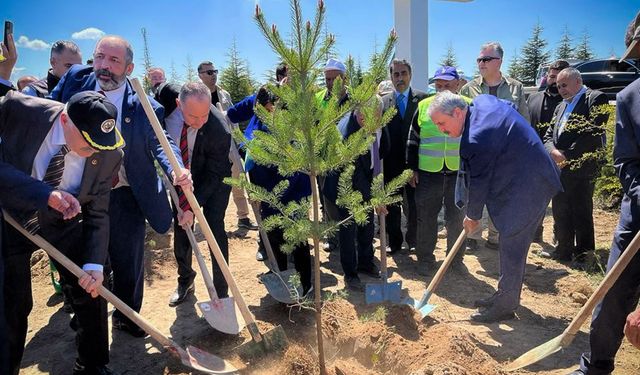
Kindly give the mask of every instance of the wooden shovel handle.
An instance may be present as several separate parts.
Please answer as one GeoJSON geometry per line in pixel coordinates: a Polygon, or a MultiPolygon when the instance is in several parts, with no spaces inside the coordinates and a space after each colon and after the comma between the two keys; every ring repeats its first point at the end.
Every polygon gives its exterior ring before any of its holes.
{"type": "Polygon", "coordinates": [[[386,236],[386,213],[378,215],[380,226],[379,225],[380,247],[380,254],[381,274],[385,281],[388,276],[387,267],[387,258],[386,249],[387,245],[386,236]]]}
{"type": "MultiPolygon", "coordinates": [[[[140,315],[132,309],[102,285],[100,285],[97,290],[99,295],[114,306],[128,318],[139,326],[153,338],[163,346],[182,350],[177,344],[163,334],[140,315]]],[[[87,273],[74,263],[47,241],[39,235],[32,235],[20,225],[4,210],[4,219],[23,235],[45,251],[51,257],[76,276],[80,278],[87,273]]]]}
{"type": "MultiPolygon", "coordinates": [[[[183,192],[189,203],[205,237],[220,268],[230,288],[242,315],[245,321],[248,325],[249,330],[254,341],[258,342],[262,341],[262,336],[257,327],[255,320],[239,290],[232,274],[206,219],[192,191],[184,188],[183,192]]],[[[163,149],[177,177],[182,175],[181,167],[172,149],[160,123],[140,82],[136,77],[131,80],[132,85],[147,116],[159,142],[163,149]]]]}
{"type": "MultiPolygon", "coordinates": [[[[188,226],[185,231],[197,260],[198,264],[211,300],[218,300],[218,296],[213,283],[212,277],[208,270],[206,263],[200,250],[192,228],[188,226]]],[[[183,211],[179,205],[179,198],[174,186],[169,182],[167,177],[163,175],[162,177],[165,186],[169,191],[177,211],[181,214],[183,211]]]]}
{"type": "Polygon", "coordinates": [[[466,237],[466,231],[463,230],[460,234],[455,243],[453,247],[449,252],[444,261],[431,281],[427,288],[426,293],[432,293],[436,289],[448,268],[451,263],[459,250],[462,246],[466,237]]]}
{"type": "Polygon", "coordinates": [[[614,284],[635,255],[640,247],[640,230],[634,237],[617,261],[601,282],[597,288],[570,324],[565,331],[566,334],[573,335],[577,333],[584,322],[588,317],[597,304],[601,300],[614,284]]]}

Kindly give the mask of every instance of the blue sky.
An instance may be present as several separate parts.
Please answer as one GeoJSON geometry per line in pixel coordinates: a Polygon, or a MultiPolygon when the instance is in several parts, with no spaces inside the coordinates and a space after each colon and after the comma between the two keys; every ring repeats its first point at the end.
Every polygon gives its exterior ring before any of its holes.
{"type": "MultiPolygon", "coordinates": [[[[0,18],[14,21],[15,38],[21,41],[18,48],[19,58],[13,78],[28,74],[42,76],[48,71],[49,44],[59,39],[73,39],[81,48],[85,60],[91,56],[96,40],[90,38],[103,33],[121,35],[132,43],[135,54],[135,76],[142,74],[142,27],[147,29],[152,62],[168,71],[173,62],[179,74],[184,75],[187,55],[196,66],[201,60],[212,60],[218,68],[223,69],[228,61],[226,55],[234,38],[241,56],[248,61],[254,77],[263,82],[265,72],[276,64],[277,58],[267,45],[252,19],[256,0],[189,0],[179,1],[111,0],[107,2],[85,1],[4,0],[0,12],[0,18]]],[[[505,51],[504,72],[515,50],[519,50],[531,34],[532,27],[539,21],[544,28],[543,36],[549,43],[549,48],[554,50],[566,24],[576,42],[584,31],[588,30],[595,56],[608,57],[612,50],[618,57],[623,51],[623,37],[625,28],[640,7],[640,0],[480,0],[464,3],[429,0],[429,71],[432,75],[449,42],[453,46],[462,69],[469,75],[475,71],[475,58],[482,43],[493,40],[501,42],[505,51]]],[[[344,59],[350,53],[365,65],[376,45],[380,49],[393,25],[393,0],[325,0],[329,32],[336,34],[338,54],[344,59]]],[[[288,30],[290,21],[289,0],[260,0],[260,4],[269,23],[276,23],[281,31],[288,30]]],[[[316,0],[302,0],[305,18],[312,18],[316,0]]]]}

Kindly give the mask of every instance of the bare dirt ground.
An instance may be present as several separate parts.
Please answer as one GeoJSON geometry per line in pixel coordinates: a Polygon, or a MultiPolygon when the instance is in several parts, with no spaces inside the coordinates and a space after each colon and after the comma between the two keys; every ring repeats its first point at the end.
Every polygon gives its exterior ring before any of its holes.
{"type": "MultiPolygon", "coordinates": [[[[530,349],[560,334],[593,290],[599,279],[537,255],[542,248],[551,249],[552,221],[549,212],[545,221],[545,245],[533,244],[528,259],[521,306],[516,319],[499,324],[473,324],[468,318],[473,311],[473,300],[491,294],[498,281],[498,252],[483,248],[464,257],[468,272],[449,271],[431,302],[439,306],[423,321],[417,321],[411,310],[398,306],[365,306],[363,294],[352,294],[345,298],[335,298],[325,304],[323,328],[329,369],[331,373],[352,375],[395,374],[433,375],[502,374],[501,366],[530,349]]],[[[168,307],[168,300],[176,285],[176,269],[169,235],[149,234],[146,258],[146,288],[142,315],[168,336],[181,345],[192,344],[231,361],[243,374],[312,374],[318,371],[314,358],[315,338],[314,314],[307,310],[290,310],[272,299],[255,277],[267,268],[255,259],[257,232],[249,232],[249,238],[230,238],[230,267],[249,306],[262,330],[281,324],[286,332],[291,346],[283,353],[274,353],[244,361],[239,357],[237,347],[251,338],[246,329],[237,337],[214,331],[200,315],[194,302],[209,300],[201,277],[196,278],[196,295],[176,308],[168,307]]],[[[34,304],[22,366],[24,374],[70,374],[75,357],[74,334],[68,326],[69,315],[63,312],[61,298],[53,293],[45,255],[39,250],[32,259],[34,304]]],[[[111,339],[111,367],[121,374],[188,374],[193,373],[150,338],[137,339],[113,329],[111,339]]],[[[569,348],[515,374],[566,374],[575,369],[581,352],[588,348],[588,322],[569,348]]],[[[403,286],[414,299],[420,296],[430,278],[418,275],[415,255],[405,250],[390,258],[391,280],[403,280],[403,286]]],[[[338,254],[321,252],[322,284],[325,291],[337,291],[344,288],[338,254]]],[[[617,357],[615,374],[640,374],[640,352],[625,341],[617,357]]],[[[595,216],[597,245],[608,249],[618,214],[598,211],[595,216]]],[[[227,231],[236,230],[235,208],[231,202],[227,214],[227,231]]],[[[440,262],[444,257],[445,240],[439,239],[436,255],[440,262]]],[[[200,237],[200,248],[206,249],[206,242],[200,237]]]]}

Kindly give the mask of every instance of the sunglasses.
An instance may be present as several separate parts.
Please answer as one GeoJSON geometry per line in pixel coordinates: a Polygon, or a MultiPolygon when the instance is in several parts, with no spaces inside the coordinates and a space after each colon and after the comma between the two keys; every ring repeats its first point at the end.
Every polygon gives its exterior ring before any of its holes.
{"type": "Polygon", "coordinates": [[[199,74],[205,74],[205,73],[210,76],[215,75],[213,74],[218,74],[218,70],[216,69],[210,69],[212,70],[200,71],[199,70],[199,74]]]}
{"type": "Polygon", "coordinates": [[[477,63],[483,62],[486,63],[493,60],[497,60],[501,58],[489,56],[483,56],[485,57],[480,57],[476,59],[477,63]]]}

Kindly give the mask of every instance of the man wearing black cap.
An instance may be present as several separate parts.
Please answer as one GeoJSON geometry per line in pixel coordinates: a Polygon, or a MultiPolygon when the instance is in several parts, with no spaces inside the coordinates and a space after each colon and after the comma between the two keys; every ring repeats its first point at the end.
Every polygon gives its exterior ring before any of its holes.
{"type": "MultiPolygon", "coordinates": [[[[166,130],[178,143],[181,149],[183,163],[191,170],[194,182],[194,193],[199,203],[203,208],[204,214],[223,255],[228,263],[228,242],[225,229],[224,219],[232,186],[223,183],[223,178],[231,176],[231,164],[229,158],[229,150],[231,143],[231,136],[225,129],[225,119],[220,111],[211,104],[211,93],[205,83],[191,82],[181,86],[173,84],[160,85],[156,98],[165,108],[167,115],[165,119],[166,130]]],[[[184,301],[187,296],[194,291],[195,272],[192,267],[192,250],[184,228],[193,224],[193,213],[186,200],[178,203],[186,217],[178,216],[174,207],[174,253],[178,267],[178,287],[169,300],[169,306],[176,306],[184,301]]],[[[219,298],[228,297],[228,286],[216,261],[212,256],[214,285],[219,298]]]]}
{"type": "MultiPolygon", "coordinates": [[[[594,311],[590,328],[589,351],[582,354],[580,368],[571,375],[599,375],[610,374],[614,371],[615,357],[625,333],[632,344],[640,345],[640,309],[632,312],[637,307],[640,295],[640,253],[636,253],[619,277],[594,311]]],[[[614,166],[621,181],[624,193],[618,225],[615,232],[607,266],[608,273],[640,229],[640,140],[639,136],[640,124],[640,78],[636,80],[616,95],[616,129],[614,143],[614,166]]],[[[627,49],[622,58],[640,58],[640,11],[626,29],[625,42],[627,49]]]]}
{"type": "MultiPolygon", "coordinates": [[[[527,100],[527,106],[531,124],[537,132],[542,140],[547,130],[551,123],[555,109],[562,101],[562,97],[559,93],[556,80],[561,70],[569,67],[569,63],[564,60],[557,60],[550,65],[546,75],[547,85],[544,91],[534,93],[529,96],[527,100]]],[[[543,226],[541,222],[534,237],[534,242],[542,243],[543,226]]],[[[545,251],[541,254],[546,257],[552,256],[545,251]]]]}
{"type": "MultiPolygon", "coordinates": [[[[79,325],[76,335],[77,356],[73,374],[112,374],[106,366],[109,360],[106,301],[97,297],[96,289],[103,281],[103,266],[106,260],[109,235],[109,222],[108,211],[112,177],[118,170],[122,157],[123,138],[114,126],[118,111],[103,95],[90,91],[72,96],[67,105],[14,92],[8,93],[0,102],[0,131],[2,154],[6,163],[57,189],[63,190],[76,196],[81,206],[81,214],[70,220],[52,210],[15,210],[10,212],[28,231],[42,236],[83,269],[87,274],[79,280],[68,271],[59,266],[63,287],[72,297],[72,304],[79,325]]],[[[5,282],[5,310],[8,329],[10,353],[9,363],[11,374],[18,374],[27,331],[28,315],[32,307],[30,275],[30,255],[37,247],[6,224],[3,250],[6,267],[5,282]]]]}

